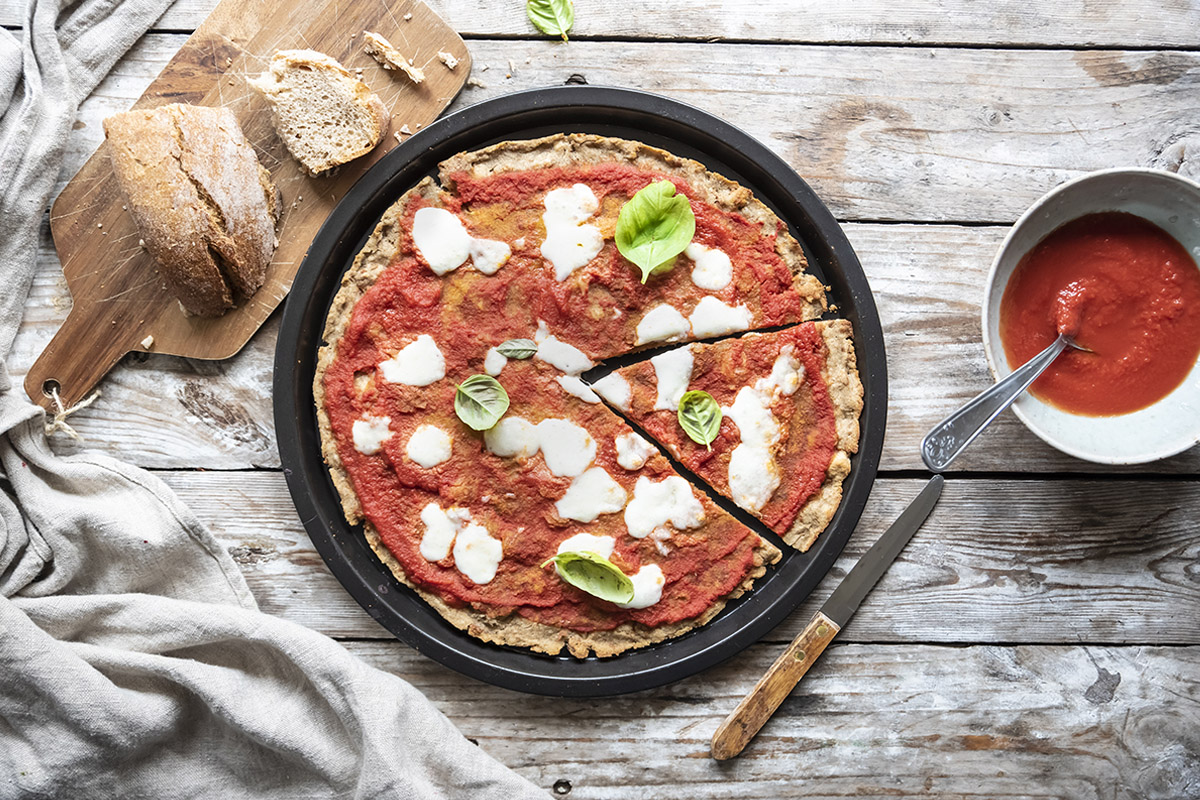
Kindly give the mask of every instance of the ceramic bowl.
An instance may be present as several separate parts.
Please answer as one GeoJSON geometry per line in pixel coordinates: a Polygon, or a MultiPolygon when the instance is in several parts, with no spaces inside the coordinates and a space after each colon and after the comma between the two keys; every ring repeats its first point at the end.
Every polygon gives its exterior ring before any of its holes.
{"type": "MultiPolygon", "coordinates": [[[[990,370],[997,381],[1011,372],[999,334],[1000,303],[1007,283],[1020,260],[1045,236],[1069,221],[1094,212],[1123,211],[1145,218],[1170,234],[1200,263],[1200,184],[1170,172],[1136,168],[1120,168],[1094,172],[1062,184],[1033,204],[1013,226],[995,257],[987,281],[982,317],[983,342],[990,370]]],[[[1018,418],[1036,435],[1064,453],[1093,462],[1108,464],[1134,464],[1152,461],[1180,453],[1200,441],[1200,361],[1176,390],[1147,408],[1120,416],[1094,417],[1072,414],[1047,404],[1026,392],[1011,406],[1018,418]]]]}

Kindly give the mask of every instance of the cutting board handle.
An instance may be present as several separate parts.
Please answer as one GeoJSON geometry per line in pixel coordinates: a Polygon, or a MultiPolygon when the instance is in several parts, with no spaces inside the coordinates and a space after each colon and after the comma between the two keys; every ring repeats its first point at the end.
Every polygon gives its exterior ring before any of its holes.
{"type": "Polygon", "coordinates": [[[51,411],[57,410],[49,392],[51,386],[57,385],[59,398],[65,408],[82,400],[126,352],[133,348],[120,331],[128,331],[130,327],[98,322],[97,318],[73,310],[26,375],[24,385],[26,392],[32,401],[51,411]]]}

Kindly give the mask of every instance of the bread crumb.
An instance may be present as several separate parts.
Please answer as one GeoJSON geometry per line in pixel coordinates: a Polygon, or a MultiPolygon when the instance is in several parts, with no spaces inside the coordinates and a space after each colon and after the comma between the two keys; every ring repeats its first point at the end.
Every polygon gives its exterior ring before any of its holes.
{"type": "Polygon", "coordinates": [[[399,132],[405,135],[411,135],[412,132],[407,124],[404,124],[399,130],[399,132]]]}
{"type": "Polygon", "coordinates": [[[139,239],[138,242],[138,246],[145,249],[146,245],[144,239],[139,239]]]}
{"type": "Polygon", "coordinates": [[[530,58],[532,57],[527,57],[525,62],[526,64],[530,64],[532,59],[530,58]]]}
{"type": "Polygon", "coordinates": [[[414,84],[419,84],[424,80],[425,76],[422,70],[414,66],[411,57],[406,61],[403,55],[385,38],[379,34],[372,31],[363,31],[363,51],[373,58],[386,70],[397,69],[403,71],[414,84]]]}
{"type": "Polygon", "coordinates": [[[97,227],[98,229],[103,228],[103,227],[102,223],[97,223],[97,227]]]}
{"type": "Polygon", "coordinates": [[[401,135],[399,131],[394,131],[393,134],[394,138],[399,142],[401,141],[401,135]]]}
{"type": "Polygon", "coordinates": [[[227,56],[226,59],[226,65],[227,67],[231,66],[233,62],[232,58],[227,56]]]}
{"type": "Polygon", "coordinates": [[[444,51],[438,51],[437,56],[450,70],[454,70],[458,66],[459,61],[456,57],[449,53],[444,51]]]}
{"type": "Polygon", "coordinates": [[[481,68],[481,72],[487,71],[490,67],[490,65],[484,64],[481,68]]]}
{"type": "Polygon", "coordinates": [[[403,19],[405,21],[409,21],[412,19],[413,15],[411,12],[404,14],[403,19]]]}
{"type": "Polygon", "coordinates": [[[515,75],[516,71],[513,60],[508,58],[508,66],[510,75],[515,75]]]}
{"type": "Polygon", "coordinates": [[[122,205],[122,210],[127,210],[127,206],[126,205],[122,205]]]}
{"type": "Polygon", "coordinates": [[[473,76],[468,78],[465,85],[482,89],[488,88],[486,84],[481,81],[473,76]]]}
{"type": "Polygon", "coordinates": [[[151,349],[154,343],[154,337],[151,335],[147,335],[141,342],[141,346],[145,349],[151,349]]]}

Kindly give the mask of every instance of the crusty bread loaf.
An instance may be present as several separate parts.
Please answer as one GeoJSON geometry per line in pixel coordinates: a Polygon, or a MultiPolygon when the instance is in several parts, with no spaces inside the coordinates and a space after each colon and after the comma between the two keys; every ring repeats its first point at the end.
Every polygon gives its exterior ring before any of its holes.
{"type": "Polygon", "coordinates": [[[159,263],[161,273],[187,313],[209,317],[218,316],[234,305],[235,295],[250,296],[262,285],[276,245],[275,224],[282,204],[266,170],[261,165],[231,111],[223,108],[171,104],[148,110],[131,110],[104,120],[113,168],[145,245],[159,263]]]}
{"type": "Polygon", "coordinates": [[[271,103],[276,129],[290,152],[313,176],[367,154],[379,143],[390,125],[390,115],[380,99],[361,81],[354,77],[335,59],[313,50],[277,51],[272,57],[268,71],[250,83],[271,103]]]}

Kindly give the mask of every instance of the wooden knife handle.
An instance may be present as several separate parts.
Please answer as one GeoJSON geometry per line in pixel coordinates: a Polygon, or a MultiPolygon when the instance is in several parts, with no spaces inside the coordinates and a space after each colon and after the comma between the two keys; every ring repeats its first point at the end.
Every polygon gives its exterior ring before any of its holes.
{"type": "Polygon", "coordinates": [[[712,757],[717,760],[725,760],[737,756],[773,714],[840,630],[839,626],[823,613],[818,612],[794,641],[789,645],[732,713],[718,728],[713,737],[711,747],[712,757]]]}

